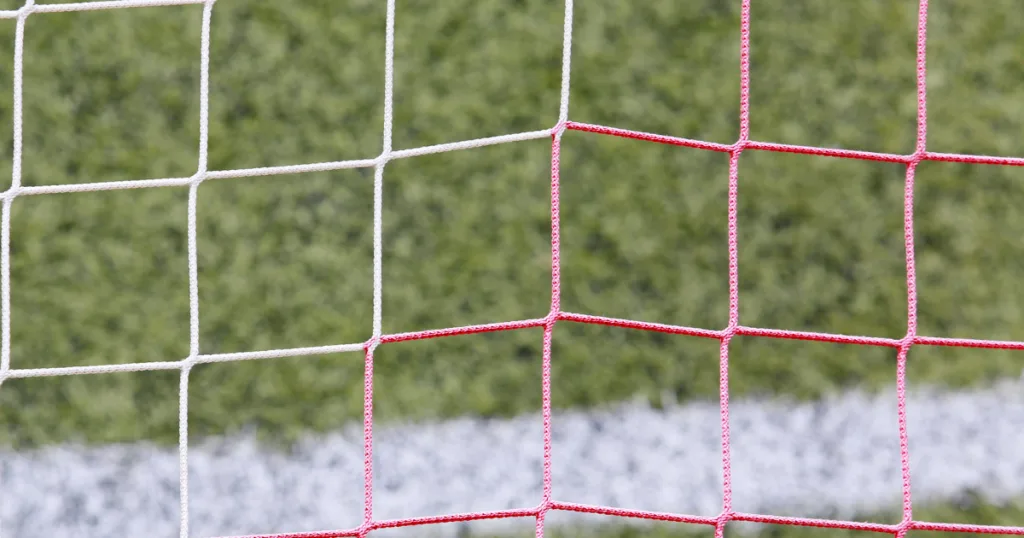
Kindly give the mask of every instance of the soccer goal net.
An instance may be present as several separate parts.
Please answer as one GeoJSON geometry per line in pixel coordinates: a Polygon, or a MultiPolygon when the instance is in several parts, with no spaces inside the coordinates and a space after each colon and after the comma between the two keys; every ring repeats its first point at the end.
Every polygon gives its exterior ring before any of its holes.
{"type": "MultiPolygon", "coordinates": [[[[916,147],[909,155],[773,143],[750,139],[750,73],[752,0],[742,0],[739,54],[740,77],[739,138],[732,145],[572,121],[570,111],[570,80],[573,33],[573,0],[565,0],[560,105],[552,128],[400,150],[392,148],[395,20],[395,0],[387,0],[383,141],[380,154],[362,159],[241,169],[211,170],[208,166],[209,133],[210,31],[217,9],[214,0],[132,0],[47,4],[28,0],[18,10],[0,11],[0,18],[16,21],[16,34],[13,77],[13,170],[11,187],[3,193],[0,273],[2,308],[2,354],[0,358],[0,381],[49,376],[103,375],[118,372],[164,370],[180,372],[179,408],[180,536],[189,537],[189,382],[191,370],[199,364],[349,352],[362,352],[365,359],[363,431],[364,503],[362,523],[355,528],[311,533],[277,534],[278,538],[362,537],[375,530],[458,522],[507,518],[534,518],[536,537],[545,536],[545,519],[554,512],[573,512],[709,526],[721,538],[727,523],[736,521],[870,531],[902,537],[913,530],[1024,534],[1024,528],[927,522],[914,519],[907,426],[906,367],[908,354],[914,346],[944,346],[1024,350],[1022,342],[936,337],[918,334],[914,236],[914,185],[917,166],[926,160],[989,165],[1024,166],[1024,159],[934,152],[927,150],[927,73],[926,60],[928,0],[920,0],[916,44],[917,127],[916,147]],[[189,355],[156,362],[46,368],[19,368],[11,362],[11,206],[22,197],[129,189],[157,189],[167,187],[188,187],[187,236],[190,326],[189,355]],[[24,39],[27,19],[48,14],[191,4],[203,6],[199,101],[199,156],[195,173],[187,177],[37,186],[22,185],[24,39]],[[372,336],[368,341],[325,346],[224,353],[205,353],[200,345],[199,271],[197,257],[197,202],[200,184],[210,181],[357,168],[373,170],[373,280],[372,336]],[[656,512],[579,504],[552,494],[552,408],[552,343],[554,326],[562,321],[609,326],[711,339],[720,343],[721,511],[716,517],[656,512]],[[562,134],[571,130],[723,153],[729,157],[727,220],[728,284],[728,324],[720,328],[699,328],[569,312],[561,307],[560,254],[560,212],[560,189],[560,155],[562,134]],[[887,348],[897,360],[898,435],[901,456],[902,522],[890,524],[803,518],[737,512],[732,505],[730,450],[729,389],[730,342],[737,336],[828,342],[887,348]],[[543,492],[533,505],[509,510],[387,520],[374,516],[374,356],[379,348],[392,343],[527,328],[542,329],[542,436],[535,441],[543,450],[543,492]],[[550,309],[545,317],[394,334],[382,331],[382,267],[384,263],[382,210],[388,163],[399,159],[539,139],[550,139],[550,309]],[[905,165],[904,220],[907,319],[905,337],[887,338],[760,328],[740,323],[738,203],[742,156],[748,152],[779,152],[891,163],[905,165]]],[[[17,491],[4,491],[4,497],[19,495],[17,491]]]]}

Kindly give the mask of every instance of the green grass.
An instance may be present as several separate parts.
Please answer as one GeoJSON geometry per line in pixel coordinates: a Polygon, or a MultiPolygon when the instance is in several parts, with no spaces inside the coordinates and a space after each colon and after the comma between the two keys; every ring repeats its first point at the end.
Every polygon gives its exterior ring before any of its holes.
{"type": "MultiPolygon", "coordinates": [[[[177,360],[189,353],[185,188],[18,198],[11,216],[12,368],[177,360]]],[[[200,350],[208,353],[360,342],[371,336],[372,175],[361,171],[210,181],[198,189],[200,350]]],[[[200,6],[34,15],[26,23],[23,185],[189,176],[197,167],[200,6]]],[[[572,132],[565,134],[562,158],[563,308],[572,311],[721,329],[727,317],[726,155],[572,132]]],[[[548,142],[541,140],[392,162],[384,176],[384,331],[393,332],[544,316],[549,305],[548,142]]],[[[901,337],[906,329],[902,204],[904,170],[900,165],[748,152],[740,160],[739,250],[742,323],[756,326],[901,337]]],[[[384,2],[221,0],[213,10],[209,167],[221,169],[372,157],[380,152],[383,118],[384,2]]],[[[757,140],[909,153],[915,141],[915,1],[826,2],[767,0],[753,4],[751,134],[757,140]]],[[[557,119],[563,7],[557,1],[399,1],[395,53],[395,149],[550,127],[557,119]]],[[[592,0],[576,8],[570,113],[571,119],[729,143],[737,138],[739,2],[631,2],[592,0]]],[[[918,169],[916,206],[920,333],[930,335],[1021,339],[1024,268],[1017,239],[1024,233],[1024,170],[927,162],[918,169]]],[[[935,0],[929,24],[929,150],[1023,156],[1024,94],[1020,19],[1013,1],[935,0]]],[[[461,414],[510,415],[540,408],[540,330],[389,345],[380,348],[374,373],[380,420],[416,419],[461,414]]],[[[198,437],[254,426],[272,438],[335,428],[362,413],[362,357],[358,354],[199,366],[191,374],[190,431],[198,437]]],[[[173,372],[5,381],[0,393],[0,444],[26,446],[59,441],[176,441],[177,381],[173,372]]],[[[554,405],[559,408],[598,405],[636,396],[682,400],[717,396],[717,342],[563,323],[555,332],[554,405]]],[[[893,351],[738,337],[732,348],[731,392],[737,396],[764,393],[810,398],[848,386],[885,387],[895,379],[893,351]]],[[[1024,360],[1011,352],[985,351],[982,361],[954,350],[913,351],[910,383],[965,386],[1020,373],[1024,360]]],[[[14,21],[0,21],[0,87],[11,87],[14,21]]],[[[11,131],[3,129],[0,178],[11,171],[11,131]]],[[[0,95],[0,125],[11,125],[10,92],[0,95]]]]}

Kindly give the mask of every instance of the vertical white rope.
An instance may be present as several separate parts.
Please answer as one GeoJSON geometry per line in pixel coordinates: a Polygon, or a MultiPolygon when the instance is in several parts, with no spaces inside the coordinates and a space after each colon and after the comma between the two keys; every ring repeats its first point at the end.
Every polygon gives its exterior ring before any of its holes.
{"type": "Polygon", "coordinates": [[[11,341],[10,330],[11,316],[10,293],[10,230],[11,204],[21,186],[23,135],[23,100],[24,36],[26,21],[35,0],[28,0],[18,14],[16,26],[13,74],[13,148],[11,186],[3,205],[0,235],[0,286],[0,304],[0,320],[2,336],[0,347],[0,381],[10,367],[10,355],[11,341]]]}
{"type": "Polygon", "coordinates": [[[0,223],[0,250],[0,259],[2,278],[0,282],[2,297],[2,357],[0,357],[0,384],[5,378],[10,367],[11,336],[10,331],[11,318],[10,291],[10,248],[11,206],[14,198],[9,196],[3,200],[2,215],[2,223],[0,223]]]}
{"type": "MultiPolygon", "coordinates": [[[[0,363],[0,385],[1,387],[9,369],[10,351],[10,272],[9,249],[10,227],[10,216],[12,197],[4,198],[2,212],[2,232],[0,232],[0,241],[2,241],[2,270],[2,326],[2,349],[2,363],[0,363]]],[[[0,518],[0,536],[3,536],[3,522],[0,518]]],[[[4,493],[0,490],[0,504],[4,493]]],[[[4,477],[0,473],[0,483],[4,477]]],[[[0,466],[1,473],[4,466],[0,466]]]]}
{"type": "Polygon", "coordinates": [[[187,238],[190,299],[190,345],[189,356],[180,373],[179,400],[179,485],[180,507],[180,538],[189,538],[189,474],[188,451],[188,377],[192,365],[199,355],[199,333],[197,249],[197,198],[200,179],[196,178],[190,187],[188,202],[188,223],[187,238]]]}
{"type": "Polygon", "coordinates": [[[394,52],[395,0],[388,0],[387,5],[385,47],[385,70],[384,93],[384,116],[383,139],[383,152],[386,157],[392,151],[393,107],[394,52]]]}
{"type": "Polygon", "coordinates": [[[378,342],[382,334],[382,252],[383,248],[382,233],[383,224],[382,220],[383,204],[383,172],[386,163],[382,161],[374,168],[373,219],[373,292],[372,337],[373,342],[378,342]]]}
{"type": "Polygon", "coordinates": [[[384,115],[382,152],[374,171],[374,207],[373,240],[373,307],[372,340],[377,343],[382,333],[382,259],[383,243],[382,239],[383,223],[383,172],[392,150],[393,110],[394,46],[395,0],[387,0],[385,48],[384,115]]]}
{"type": "Polygon", "coordinates": [[[26,21],[34,5],[34,0],[27,0],[17,17],[15,43],[13,81],[13,145],[12,178],[11,190],[16,192],[21,185],[22,156],[23,142],[23,82],[24,60],[24,37],[26,21]]]}
{"type": "Polygon", "coordinates": [[[205,175],[207,171],[209,130],[209,78],[211,27],[212,8],[216,0],[208,0],[204,5],[202,21],[201,38],[200,90],[199,152],[197,173],[200,177],[205,175]]]}
{"type": "Polygon", "coordinates": [[[189,488],[188,425],[189,377],[192,366],[199,356],[200,349],[197,234],[197,209],[198,187],[206,176],[208,163],[209,127],[209,84],[210,40],[212,11],[215,0],[207,0],[203,8],[201,36],[199,150],[197,171],[190,185],[188,201],[187,244],[188,251],[190,334],[189,356],[180,373],[179,398],[179,460],[180,538],[189,538],[189,488]]]}
{"type": "MultiPolygon", "coordinates": [[[[0,214],[0,385],[4,381],[10,368],[11,338],[10,253],[10,235],[12,202],[21,186],[23,130],[23,100],[24,36],[26,20],[34,4],[34,0],[27,0],[18,14],[16,25],[13,76],[13,101],[12,120],[13,138],[11,187],[3,201],[2,214],[0,214]]],[[[2,535],[2,521],[0,521],[0,535],[2,535]]]]}
{"type": "Polygon", "coordinates": [[[565,7],[563,38],[562,63],[560,106],[558,123],[561,125],[568,121],[568,112],[570,93],[571,58],[573,25],[573,0],[565,0],[565,7]]]}
{"type": "Polygon", "coordinates": [[[200,89],[200,136],[198,169],[190,184],[188,204],[188,229],[187,233],[188,249],[190,330],[189,358],[194,361],[199,354],[199,308],[197,242],[197,207],[198,187],[205,177],[207,172],[208,138],[208,85],[210,46],[210,25],[214,0],[210,0],[204,6],[202,26],[200,89]]]}
{"type": "Polygon", "coordinates": [[[188,474],[189,470],[188,457],[188,402],[189,396],[188,387],[191,364],[185,364],[180,373],[179,396],[179,487],[180,509],[180,538],[189,538],[189,495],[188,474]]]}

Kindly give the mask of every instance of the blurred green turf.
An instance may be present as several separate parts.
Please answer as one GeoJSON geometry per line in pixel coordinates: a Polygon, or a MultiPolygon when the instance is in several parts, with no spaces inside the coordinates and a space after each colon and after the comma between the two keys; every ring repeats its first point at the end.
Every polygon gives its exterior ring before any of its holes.
{"type": "MultiPolygon", "coordinates": [[[[177,360],[189,353],[185,188],[18,198],[11,214],[12,368],[177,360]]],[[[360,342],[371,336],[372,173],[353,171],[211,181],[198,188],[200,351],[210,353],[360,342]]],[[[198,160],[200,6],[31,15],[26,24],[23,185],[191,176],[198,160]]],[[[570,311],[721,329],[727,319],[726,155],[569,131],[562,148],[562,306],[570,311]]],[[[549,141],[536,141],[393,161],[384,172],[384,331],[393,332],[544,316],[549,305],[549,141]]],[[[900,165],[748,152],[740,160],[739,250],[742,324],[901,338],[906,329],[902,201],[904,170],[900,165]]],[[[210,109],[210,170],[373,157],[380,152],[383,118],[384,2],[369,0],[220,0],[213,14],[210,109]]],[[[757,140],[891,152],[911,152],[915,135],[915,1],[764,0],[753,3],[751,134],[757,140]]],[[[562,3],[537,0],[399,1],[396,17],[394,143],[396,149],[550,127],[557,119],[561,64],[562,3]]],[[[576,6],[570,115],[573,120],[730,143],[737,137],[739,1],[635,2],[591,0],[576,6]]],[[[1017,241],[1024,232],[1024,170],[924,162],[917,171],[916,210],[920,334],[1024,339],[1024,264],[1017,241]]],[[[929,150],[1024,156],[1024,42],[1014,0],[933,0],[929,28],[929,150]]],[[[467,413],[509,415],[540,409],[540,330],[381,346],[375,372],[379,420],[416,419],[467,413]]],[[[356,354],[199,366],[191,373],[190,430],[196,437],[254,426],[272,438],[334,428],[361,415],[362,356],[356,354]]],[[[25,446],[74,439],[90,442],[177,440],[177,381],[173,372],[5,381],[0,392],[0,444],[25,446]]],[[[555,330],[554,406],[594,406],[635,396],[683,400],[717,396],[718,347],[715,341],[561,323],[555,330]]],[[[894,381],[892,350],[742,338],[734,342],[731,394],[784,393],[806,398],[853,385],[883,388],[894,381]]],[[[1020,353],[987,350],[982,365],[953,350],[937,350],[913,366],[910,384],[970,385],[1022,372],[1020,353]]],[[[14,21],[0,20],[0,86],[11,87],[14,21]]],[[[11,130],[3,129],[0,177],[11,176],[11,130]]],[[[11,125],[11,93],[0,94],[0,125],[11,125]]]]}

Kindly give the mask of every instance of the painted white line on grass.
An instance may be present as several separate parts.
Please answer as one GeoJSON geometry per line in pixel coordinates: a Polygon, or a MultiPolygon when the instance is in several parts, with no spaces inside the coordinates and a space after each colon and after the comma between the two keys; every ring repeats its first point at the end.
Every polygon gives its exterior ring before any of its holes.
{"type": "MultiPolygon", "coordinates": [[[[856,512],[900,511],[900,468],[894,391],[875,396],[854,392],[810,404],[738,400],[731,404],[735,511],[848,518],[856,512]]],[[[635,403],[592,412],[557,412],[554,417],[554,495],[557,500],[714,516],[720,509],[720,452],[717,402],[683,404],[658,411],[635,403]]],[[[361,427],[306,439],[287,454],[263,448],[249,436],[198,441],[190,451],[190,508],[192,537],[356,527],[360,522],[363,489],[361,427]]],[[[177,536],[178,466],[176,450],[142,444],[91,448],[60,446],[27,453],[1,452],[4,503],[0,508],[6,537],[177,536]]],[[[435,424],[378,426],[375,436],[375,517],[379,519],[536,506],[541,496],[542,431],[540,417],[500,420],[459,419],[435,424]]],[[[914,500],[916,504],[949,499],[968,490],[980,491],[990,501],[999,502],[1024,493],[1024,381],[1007,382],[985,390],[957,392],[919,391],[909,394],[908,407],[914,500]]],[[[401,536],[425,536],[436,530],[453,536],[459,525],[405,530],[401,536]]],[[[548,515],[552,525],[594,521],[588,517],[561,513],[548,515]]],[[[474,523],[474,530],[500,530],[511,523],[474,523]]]]}

